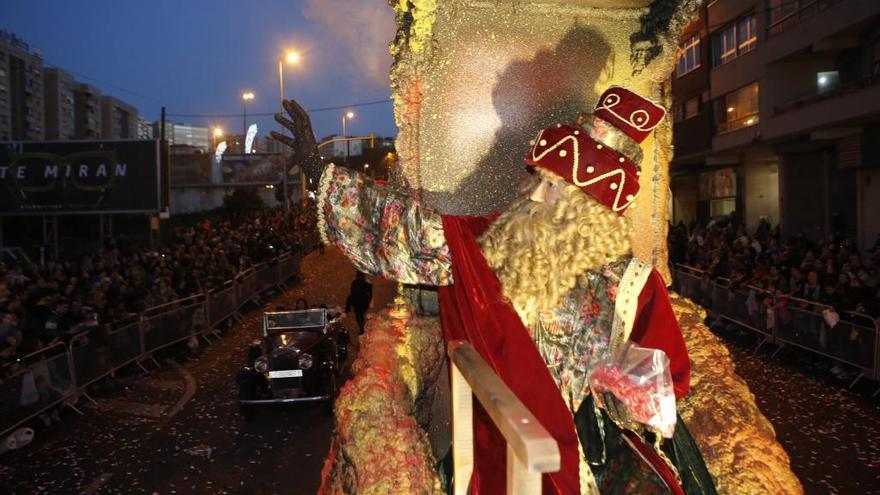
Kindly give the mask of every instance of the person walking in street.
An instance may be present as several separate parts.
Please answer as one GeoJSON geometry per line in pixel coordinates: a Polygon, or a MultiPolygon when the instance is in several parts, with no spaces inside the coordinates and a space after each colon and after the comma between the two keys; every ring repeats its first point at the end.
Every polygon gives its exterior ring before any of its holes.
{"type": "Polygon", "coordinates": [[[355,318],[359,327],[359,335],[364,334],[365,322],[365,315],[372,299],[372,285],[366,279],[364,273],[358,271],[355,278],[352,282],[350,292],[346,300],[345,311],[347,314],[352,308],[355,314],[355,318]]]}

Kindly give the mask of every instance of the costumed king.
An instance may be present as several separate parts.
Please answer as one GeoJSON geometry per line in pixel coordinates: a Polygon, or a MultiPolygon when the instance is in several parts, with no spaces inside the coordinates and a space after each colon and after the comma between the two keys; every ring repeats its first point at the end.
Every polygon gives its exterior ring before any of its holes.
{"type": "MultiPolygon", "coordinates": [[[[543,475],[544,492],[557,494],[630,493],[715,493],[714,486],[695,445],[672,407],[672,423],[665,429],[647,419],[643,411],[664,409],[652,389],[638,386],[642,375],[628,378],[621,361],[635,349],[660,364],[668,383],[667,405],[688,392],[690,366],[685,344],[671,307],[663,278],[649,265],[632,257],[629,241],[631,227],[624,214],[637,198],[641,143],[666,115],[664,108],[624,88],[612,87],[600,96],[593,114],[573,125],[556,124],[539,133],[525,159],[534,174],[522,184],[521,194],[501,213],[486,217],[443,215],[421,205],[418,201],[351,170],[321,163],[308,116],[295,101],[284,102],[291,119],[275,116],[294,136],[272,136],[292,147],[300,164],[313,176],[320,175],[317,207],[321,240],[338,247],[363,272],[407,283],[438,286],[444,339],[468,341],[559,443],[561,470],[543,475]]],[[[503,438],[481,407],[474,408],[476,450],[471,492],[486,495],[504,492],[506,451],[503,438]]]]}

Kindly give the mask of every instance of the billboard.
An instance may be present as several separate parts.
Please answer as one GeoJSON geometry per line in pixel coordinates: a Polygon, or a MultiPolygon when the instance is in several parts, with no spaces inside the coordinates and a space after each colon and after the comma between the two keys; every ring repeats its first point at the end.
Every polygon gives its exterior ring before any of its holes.
{"type": "Polygon", "coordinates": [[[160,160],[165,146],[160,146],[160,140],[132,140],[128,141],[93,141],[9,142],[0,143],[0,215],[143,212],[157,212],[167,205],[168,193],[167,160],[160,160]]]}

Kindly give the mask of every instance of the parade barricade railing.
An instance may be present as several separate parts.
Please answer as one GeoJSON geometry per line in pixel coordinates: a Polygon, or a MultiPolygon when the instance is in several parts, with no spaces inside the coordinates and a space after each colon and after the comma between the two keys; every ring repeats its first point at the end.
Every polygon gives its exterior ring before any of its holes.
{"type": "MultiPolygon", "coordinates": [[[[774,293],[752,286],[748,286],[740,288],[729,287],[726,292],[725,311],[719,314],[720,317],[741,325],[764,336],[764,339],[761,344],[772,340],[774,336],[776,299],[774,293]]],[[[712,290],[710,294],[716,292],[712,290]]],[[[720,297],[725,297],[722,293],[720,297]]]]}
{"type": "Polygon", "coordinates": [[[4,434],[22,425],[64,402],[72,402],[76,395],[75,375],[71,365],[68,349],[64,343],[57,343],[20,358],[13,372],[8,376],[0,378],[0,431],[4,434]]]}
{"type": "Polygon", "coordinates": [[[187,340],[198,335],[207,329],[206,304],[204,295],[200,294],[172,302],[146,311],[141,321],[141,334],[143,345],[143,353],[152,353],[158,350],[187,340]]]}
{"type": "Polygon", "coordinates": [[[270,262],[266,262],[256,267],[255,278],[255,284],[256,292],[264,292],[277,286],[279,282],[278,273],[278,261],[277,259],[270,262]]]}
{"type": "Polygon", "coordinates": [[[299,263],[300,257],[289,254],[281,258],[278,265],[279,269],[279,282],[284,283],[299,272],[299,263]]]}
{"type": "Polygon", "coordinates": [[[238,299],[238,287],[234,281],[227,281],[224,285],[222,289],[210,292],[207,296],[207,301],[208,325],[213,326],[235,314],[239,306],[238,299]]]}
{"type": "Polygon", "coordinates": [[[69,351],[74,372],[76,386],[81,394],[91,384],[138,360],[143,353],[140,324],[138,320],[109,331],[103,328],[77,334],[70,342],[69,351]]]}
{"type": "Polygon", "coordinates": [[[232,315],[261,291],[283,282],[295,275],[299,265],[299,257],[284,252],[276,262],[262,265],[260,271],[250,268],[224,284],[222,289],[206,294],[202,293],[150,308],[107,326],[100,327],[74,335],[68,345],[61,342],[51,345],[20,358],[17,363],[2,370],[6,376],[0,375],[0,437],[64,402],[72,408],[80,395],[89,398],[86,391],[90,385],[113,374],[124,367],[151,357],[153,352],[211,331],[213,326],[232,315]]]}
{"type": "Polygon", "coordinates": [[[452,368],[451,394],[452,398],[453,476],[454,483],[453,494],[463,495],[469,492],[469,483],[473,472],[474,460],[473,397],[477,398],[507,442],[507,494],[541,494],[542,474],[559,471],[561,463],[560,454],[557,443],[544,427],[494,372],[467,341],[451,341],[447,349],[452,368]]]}
{"type": "Polygon", "coordinates": [[[711,310],[716,317],[730,321],[762,335],[763,339],[760,345],[769,341],[780,346],[776,353],[784,346],[795,347],[824,357],[859,370],[859,374],[850,386],[863,376],[880,381],[880,343],[877,320],[867,315],[853,312],[837,313],[831,306],[790,296],[776,294],[751,286],[731,290],[730,282],[723,279],[711,280],[706,288],[703,281],[709,279],[700,270],[676,264],[673,270],[673,287],[681,294],[711,310]]]}
{"type": "Polygon", "coordinates": [[[257,293],[256,284],[255,269],[251,267],[240,273],[236,278],[238,285],[237,302],[238,300],[237,309],[241,309],[246,304],[252,300],[257,293]]]}
{"type": "Polygon", "coordinates": [[[777,319],[777,342],[810,351],[859,369],[862,376],[878,379],[878,362],[877,321],[866,314],[854,312],[837,313],[832,307],[811,301],[788,296],[781,296],[776,309],[777,319]]]}
{"type": "Polygon", "coordinates": [[[697,302],[701,301],[702,297],[700,292],[701,280],[704,274],[700,271],[683,265],[675,265],[675,277],[673,277],[673,289],[682,296],[697,302]]]}

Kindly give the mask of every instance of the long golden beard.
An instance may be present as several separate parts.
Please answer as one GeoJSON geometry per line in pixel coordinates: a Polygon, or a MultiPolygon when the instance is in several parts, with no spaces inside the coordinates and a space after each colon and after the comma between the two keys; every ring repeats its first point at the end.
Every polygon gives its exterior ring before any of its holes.
{"type": "Polygon", "coordinates": [[[479,240],[484,256],[499,278],[503,295],[509,300],[527,327],[535,328],[542,314],[548,314],[557,306],[564,295],[578,284],[580,276],[622,257],[630,253],[629,224],[625,218],[611,211],[575,187],[554,176],[562,185],[559,199],[554,206],[532,201],[528,196],[541,178],[537,175],[524,185],[522,193],[489,228],[479,240]]]}

